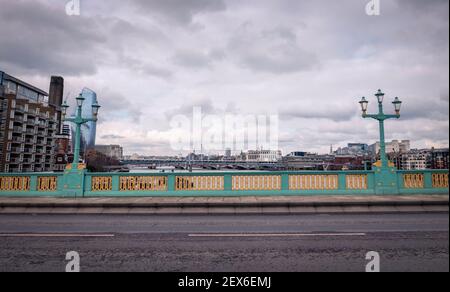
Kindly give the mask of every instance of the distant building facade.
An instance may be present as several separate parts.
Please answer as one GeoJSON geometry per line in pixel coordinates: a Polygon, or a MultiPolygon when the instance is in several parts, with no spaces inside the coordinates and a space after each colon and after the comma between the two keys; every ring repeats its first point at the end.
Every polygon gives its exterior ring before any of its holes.
{"type": "Polygon", "coordinates": [[[99,152],[107,156],[107,157],[114,158],[118,160],[122,160],[123,158],[123,148],[119,145],[95,145],[94,149],[99,152]]]}
{"type": "Polygon", "coordinates": [[[246,160],[249,162],[277,162],[282,160],[282,152],[278,150],[251,150],[247,152],[246,156],[246,160]]]}
{"type": "Polygon", "coordinates": [[[430,159],[430,151],[428,150],[412,150],[407,153],[402,154],[401,157],[401,165],[400,169],[405,170],[422,170],[429,169],[430,167],[429,163],[430,159]]]}
{"type": "Polygon", "coordinates": [[[440,149],[436,149],[432,148],[430,152],[430,165],[431,169],[449,169],[449,148],[440,149]]]}
{"type": "Polygon", "coordinates": [[[346,146],[348,147],[341,148],[338,148],[335,152],[336,155],[369,155],[369,146],[368,144],[360,143],[350,143],[346,146]]]}
{"type": "Polygon", "coordinates": [[[287,169],[292,170],[321,170],[328,169],[328,166],[332,164],[335,158],[335,155],[322,155],[316,154],[300,151],[295,151],[283,158],[283,163],[287,169]]]}
{"type": "MultiPolygon", "coordinates": [[[[406,153],[411,150],[410,145],[410,140],[394,140],[390,142],[386,142],[386,153],[406,153]]],[[[369,146],[369,151],[375,156],[379,154],[381,148],[379,142],[376,142],[376,143],[369,146]]]]}
{"type": "Polygon", "coordinates": [[[436,149],[414,149],[409,151],[405,153],[390,153],[389,156],[390,160],[394,163],[397,168],[403,170],[414,170],[437,169],[448,169],[449,165],[448,163],[449,149],[436,149]]]}
{"type": "Polygon", "coordinates": [[[52,77],[52,82],[50,85],[50,96],[46,92],[27,83],[3,72],[0,73],[0,172],[46,172],[53,171],[55,162],[56,138],[60,132],[61,118],[61,108],[63,81],[62,77],[52,77]],[[58,89],[54,87],[58,84],[58,89]]]}

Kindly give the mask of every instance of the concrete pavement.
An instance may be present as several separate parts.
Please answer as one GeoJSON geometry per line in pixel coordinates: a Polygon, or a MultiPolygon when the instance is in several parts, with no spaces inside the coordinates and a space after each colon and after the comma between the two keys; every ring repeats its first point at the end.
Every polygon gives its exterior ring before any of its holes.
{"type": "Polygon", "coordinates": [[[332,214],[336,213],[345,214],[376,213],[408,213],[449,212],[449,195],[415,195],[413,196],[294,196],[264,197],[152,197],[139,198],[125,197],[115,198],[81,198],[75,199],[53,198],[4,198],[0,198],[0,214],[107,214],[162,215],[189,215],[226,214],[230,215],[249,214],[332,214]]]}

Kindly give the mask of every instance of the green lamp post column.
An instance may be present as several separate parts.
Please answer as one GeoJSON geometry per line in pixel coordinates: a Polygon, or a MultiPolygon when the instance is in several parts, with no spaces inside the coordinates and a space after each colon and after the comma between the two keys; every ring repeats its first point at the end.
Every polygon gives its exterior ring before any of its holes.
{"type": "Polygon", "coordinates": [[[64,173],[64,179],[63,177],[64,184],[63,191],[65,196],[76,197],[81,197],[84,193],[84,181],[86,169],[85,165],[80,163],[81,134],[81,126],[86,123],[91,122],[97,122],[100,106],[97,102],[92,105],[92,114],[93,118],[82,118],[82,108],[85,98],[81,94],[76,98],[77,108],[75,116],[70,118],[66,118],[67,110],[69,107],[66,100],[62,106],[62,120],[68,122],[74,123],[76,125],[75,138],[74,157],[72,164],[68,165],[64,173]]]}
{"type": "Polygon", "coordinates": [[[383,104],[385,94],[380,90],[374,95],[377,97],[378,105],[378,114],[367,114],[369,101],[364,96],[360,102],[363,114],[362,113],[363,118],[371,118],[376,120],[379,122],[380,142],[380,162],[375,167],[376,194],[397,194],[399,190],[398,186],[396,168],[390,165],[386,152],[385,131],[385,121],[389,119],[400,119],[400,112],[402,103],[398,97],[396,97],[393,103],[395,110],[395,114],[393,115],[384,113],[383,104]]]}

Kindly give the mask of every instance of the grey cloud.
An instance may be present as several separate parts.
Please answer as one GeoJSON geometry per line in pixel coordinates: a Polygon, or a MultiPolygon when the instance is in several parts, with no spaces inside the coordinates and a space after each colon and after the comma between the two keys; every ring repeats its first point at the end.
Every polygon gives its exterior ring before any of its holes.
{"type": "MultiPolygon", "coordinates": [[[[67,16],[64,10],[64,5],[55,5],[48,1],[34,1],[18,0],[10,1],[0,9],[0,27],[8,29],[0,29],[0,37],[2,41],[0,48],[0,65],[20,74],[36,73],[43,75],[57,74],[67,76],[94,75],[100,66],[115,66],[118,62],[122,62],[127,50],[133,50],[133,46],[144,48],[151,45],[170,42],[160,30],[151,26],[141,27],[123,19],[100,15],[93,17],[83,15],[74,17],[67,16]],[[145,38],[150,38],[152,42],[148,42],[145,38]]],[[[167,70],[153,65],[140,62],[140,71],[145,74],[160,76],[166,78],[172,74],[167,70]]]]}
{"type": "Polygon", "coordinates": [[[201,52],[194,51],[190,51],[184,50],[186,51],[180,51],[176,53],[176,54],[173,58],[174,62],[178,65],[189,68],[203,68],[207,67],[211,64],[212,60],[208,55],[201,52]]]}
{"type": "Polygon", "coordinates": [[[449,89],[445,89],[447,90],[441,92],[440,100],[446,103],[449,103],[449,89]]]}
{"type": "Polygon", "coordinates": [[[402,118],[406,120],[411,120],[425,118],[434,121],[444,121],[449,119],[448,94],[447,97],[447,101],[441,98],[428,98],[409,100],[404,101],[402,108],[402,118]]]}
{"type": "Polygon", "coordinates": [[[130,119],[134,123],[139,123],[142,115],[143,114],[139,108],[135,104],[131,103],[129,98],[127,98],[119,93],[110,91],[109,89],[104,89],[100,91],[99,90],[98,94],[102,107],[101,109],[100,122],[103,122],[113,120],[125,120],[130,119]]]}
{"type": "MultiPolygon", "coordinates": [[[[398,3],[400,7],[410,9],[418,13],[424,13],[432,11],[440,10],[444,10],[448,5],[449,4],[448,0],[430,0],[426,1],[420,0],[397,0],[398,3]]],[[[444,12],[446,11],[441,11],[444,12]]]]}
{"type": "Polygon", "coordinates": [[[170,78],[173,76],[173,72],[167,69],[150,64],[145,64],[139,69],[145,74],[163,78],[166,79],[170,78]]]}
{"type": "Polygon", "coordinates": [[[104,135],[100,137],[103,139],[114,140],[119,139],[123,139],[127,138],[125,136],[115,135],[111,134],[113,135],[104,135]]]}
{"type": "Polygon", "coordinates": [[[11,67],[18,71],[32,71],[41,73],[70,75],[87,74],[94,74],[97,69],[98,62],[92,62],[91,56],[99,51],[98,46],[106,43],[106,38],[97,32],[95,20],[89,19],[68,18],[64,11],[39,1],[8,1],[8,5],[2,5],[0,12],[0,38],[2,42],[0,49],[0,65],[11,67]]]}
{"type": "Polygon", "coordinates": [[[171,110],[166,111],[165,114],[166,118],[171,118],[178,115],[191,116],[192,116],[194,107],[200,107],[202,111],[202,114],[214,114],[218,112],[218,111],[213,104],[212,100],[207,98],[202,98],[200,99],[199,99],[183,103],[182,105],[175,108],[171,110]]]}
{"type": "Polygon", "coordinates": [[[134,59],[136,58],[125,56],[127,57],[121,57],[120,61],[122,66],[135,74],[137,73],[147,75],[164,79],[170,79],[174,75],[172,71],[166,67],[160,66],[147,61],[134,59]]]}
{"type": "Polygon", "coordinates": [[[333,105],[319,106],[314,107],[316,108],[307,107],[301,104],[294,105],[287,108],[282,108],[279,113],[281,119],[285,120],[296,119],[324,119],[339,122],[344,121],[348,121],[355,117],[356,111],[354,108],[346,108],[342,106],[333,105]]]}
{"type": "Polygon", "coordinates": [[[148,13],[157,14],[171,20],[182,23],[188,23],[192,22],[194,16],[201,13],[216,12],[225,10],[226,6],[224,0],[134,0],[140,10],[143,10],[148,13]]]}
{"type": "MultiPolygon", "coordinates": [[[[322,0],[221,0],[138,0],[84,1],[82,17],[66,17],[63,0],[0,0],[0,69],[43,88],[47,87],[49,74],[60,74],[66,77],[68,88],[88,86],[97,91],[102,107],[100,118],[103,124],[99,129],[107,129],[99,137],[115,134],[125,138],[120,142],[128,148],[147,153],[164,153],[169,146],[143,139],[134,146],[133,133],[114,131],[118,123],[125,129],[148,131],[168,127],[166,117],[181,114],[191,116],[193,105],[201,106],[204,114],[240,113],[244,111],[268,111],[281,107],[281,131],[287,131],[280,142],[296,150],[327,149],[330,143],[344,145],[351,140],[378,139],[377,122],[354,121],[360,116],[357,100],[346,104],[344,99],[334,96],[334,92],[359,92],[365,92],[374,86],[388,87],[404,101],[402,119],[388,124],[388,138],[408,138],[419,143],[434,141],[448,144],[448,0],[402,0],[382,1],[382,17],[368,17],[363,9],[369,0],[326,1],[322,0]],[[294,97],[300,93],[305,97],[300,100],[294,97]],[[196,100],[193,96],[208,97],[196,100]]],[[[392,112],[392,105],[386,103],[386,112],[392,112]]]]}
{"type": "Polygon", "coordinates": [[[231,40],[229,46],[229,50],[237,57],[238,61],[241,65],[254,71],[278,74],[288,73],[292,73],[310,70],[319,64],[318,59],[313,53],[309,52],[302,47],[296,36],[295,32],[287,28],[278,28],[273,30],[259,31],[253,29],[252,23],[245,23],[231,40]]]}

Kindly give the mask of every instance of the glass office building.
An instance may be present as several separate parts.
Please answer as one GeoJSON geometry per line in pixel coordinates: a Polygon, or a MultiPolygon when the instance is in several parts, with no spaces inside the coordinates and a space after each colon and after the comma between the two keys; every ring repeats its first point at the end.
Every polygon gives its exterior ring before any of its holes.
{"type": "MultiPolygon", "coordinates": [[[[81,128],[81,152],[84,154],[87,150],[95,148],[96,136],[96,122],[89,122],[82,125],[81,128]]],[[[83,118],[93,118],[92,113],[92,105],[97,102],[97,96],[95,92],[87,88],[84,88],[81,93],[85,100],[83,104],[82,110],[82,114],[83,118]]],[[[70,123],[72,137],[75,137],[76,126],[72,123],[70,123]]],[[[74,141],[72,141],[72,147],[74,147],[74,141]]]]}

